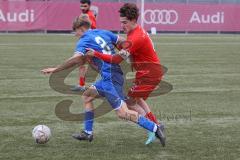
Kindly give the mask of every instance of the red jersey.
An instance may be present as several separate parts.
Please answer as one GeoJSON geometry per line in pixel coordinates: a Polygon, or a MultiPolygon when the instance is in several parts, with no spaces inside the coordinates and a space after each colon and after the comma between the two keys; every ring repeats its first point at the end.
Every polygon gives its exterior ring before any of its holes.
{"type": "Polygon", "coordinates": [[[96,29],[96,17],[95,17],[93,12],[89,10],[87,13],[91,22],[91,29],[96,29]]]}
{"type": "Polygon", "coordinates": [[[147,32],[138,25],[136,25],[138,26],[127,35],[127,40],[128,40],[132,42],[132,46],[129,50],[129,51],[131,55],[134,69],[137,71],[136,75],[136,79],[146,77],[146,78],[162,76],[161,66],[160,65],[160,61],[154,49],[152,41],[149,36],[147,32]],[[156,74],[154,74],[155,71],[156,74]],[[150,72],[151,72],[153,73],[149,73],[150,72]]]}

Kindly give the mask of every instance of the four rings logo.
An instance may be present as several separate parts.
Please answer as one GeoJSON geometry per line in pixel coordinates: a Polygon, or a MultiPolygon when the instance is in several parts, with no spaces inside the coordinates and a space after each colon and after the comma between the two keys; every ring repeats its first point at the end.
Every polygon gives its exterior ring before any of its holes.
{"type": "Polygon", "coordinates": [[[168,24],[173,25],[171,24],[176,24],[178,20],[178,13],[174,10],[168,10],[162,9],[164,10],[145,10],[144,13],[143,18],[144,16],[144,23],[149,24],[168,24]]]}

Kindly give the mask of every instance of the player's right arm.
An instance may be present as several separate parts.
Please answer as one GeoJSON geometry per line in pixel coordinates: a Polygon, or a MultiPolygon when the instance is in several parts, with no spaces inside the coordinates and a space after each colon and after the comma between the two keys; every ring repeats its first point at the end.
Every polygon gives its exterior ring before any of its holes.
{"type": "Polygon", "coordinates": [[[75,65],[83,65],[85,63],[86,59],[86,57],[84,55],[85,51],[86,53],[85,47],[86,49],[86,40],[82,39],[80,39],[80,42],[79,40],[75,49],[74,55],[68,59],[62,64],[52,68],[46,68],[40,71],[44,74],[48,74],[58,72],[69,68],[74,66],[75,65]]]}
{"type": "Polygon", "coordinates": [[[79,54],[74,54],[73,56],[68,59],[62,64],[55,67],[50,68],[46,68],[40,71],[44,74],[47,74],[54,73],[67,69],[74,66],[75,65],[83,65],[85,62],[85,57],[83,55],[79,54]]]}

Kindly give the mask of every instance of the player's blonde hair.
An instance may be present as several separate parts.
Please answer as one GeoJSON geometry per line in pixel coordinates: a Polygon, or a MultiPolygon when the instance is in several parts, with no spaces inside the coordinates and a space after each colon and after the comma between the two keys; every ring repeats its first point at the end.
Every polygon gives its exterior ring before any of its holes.
{"type": "Polygon", "coordinates": [[[81,15],[75,18],[73,22],[72,28],[74,31],[78,28],[82,27],[82,26],[88,29],[91,27],[91,22],[88,15],[86,14],[81,14],[81,15]]]}

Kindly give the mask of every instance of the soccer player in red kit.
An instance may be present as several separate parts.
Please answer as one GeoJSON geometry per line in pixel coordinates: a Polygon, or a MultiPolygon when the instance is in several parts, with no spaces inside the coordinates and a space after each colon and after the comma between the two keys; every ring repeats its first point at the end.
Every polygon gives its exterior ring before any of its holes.
{"type": "Polygon", "coordinates": [[[80,7],[83,14],[88,14],[90,22],[91,22],[91,29],[96,29],[96,17],[93,12],[93,11],[90,10],[91,5],[91,1],[89,0],[81,0],[81,4],[80,7]]]}
{"type": "MultiPolygon", "coordinates": [[[[91,23],[91,27],[89,28],[93,29],[96,29],[96,18],[93,12],[93,11],[90,10],[91,5],[91,1],[89,0],[80,0],[81,4],[80,6],[82,14],[87,14],[91,23]]],[[[73,91],[80,91],[85,90],[85,76],[87,71],[87,67],[83,65],[79,67],[79,84],[75,86],[72,88],[70,89],[73,91]]]]}
{"type": "MultiPolygon", "coordinates": [[[[95,51],[96,52],[90,53],[89,51],[90,57],[92,53],[94,56],[99,58],[110,63],[119,63],[123,60],[128,58],[130,55],[133,68],[136,70],[135,81],[135,85],[132,86],[128,93],[128,97],[130,97],[128,102],[128,106],[140,106],[145,112],[145,116],[154,122],[159,124],[155,115],[151,111],[148,105],[145,101],[153,90],[157,87],[161,80],[163,73],[158,56],[154,49],[153,44],[147,32],[137,24],[137,20],[139,15],[139,11],[136,5],[131,3],[126,3],[119,9],[120,15],[120,19],[121,25],[125,33],[127,33],[127,41],[133,45],[126,50],[120,50],[119,54],[113,55],[102,54],[95,51]]],[[[156,137],[150,132],[148,139],[145,144],[151,143],[156,137]]],[[[163,124],[160,125],[164,128],[163,124]]]]}

